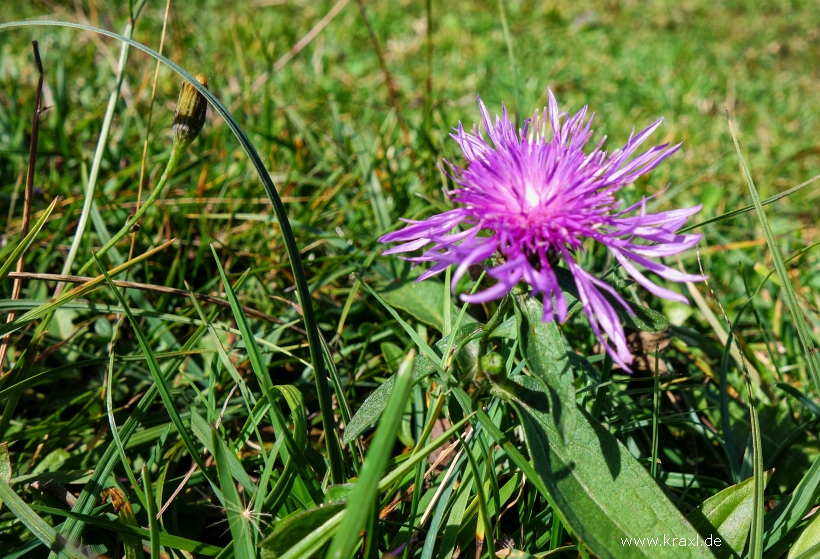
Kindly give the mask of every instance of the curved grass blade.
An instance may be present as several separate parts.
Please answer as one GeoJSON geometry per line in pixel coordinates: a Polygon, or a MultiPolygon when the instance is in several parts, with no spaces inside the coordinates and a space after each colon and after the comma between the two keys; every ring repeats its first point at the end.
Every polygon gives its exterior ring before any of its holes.
{"type": "MultiPolygon", "coordinates": [[[[33,505],[32,508],[37,511],[48,514],[81,521],[84,523],[115,532],[124,536],[131,536],[141,539],[150,539],[150,531],[141,527],[110,520],[102,516],[91,516],[45,506],[33,505]]],[[[173,535],[163,532],[159,532],[159,541],[162,546],[206,556],[216,556],[224,549],[211,545],[202,543],[182,537],[173,535]]]]}
{"type": "MultiPolygon", "coordinates": [[[[272,204],[286,245],[286,249],[296,283],[297,294],[303,313],[321,413],[326,439],[338,438],[335,421],[332,411],[331,395],[323,359],[318,327],[313,310],[308,283],[301,261],[301,255],[284,206],[273,182],[261,158],[245,133],[231,114],[214,95],[191,75],[174,62],[150,48],[138,42],[117,33],[91,26],[69,22],[36,20],[12,22],[0,24],[0,30],[23,27],[41,27],[52,26],[74,28],[101,34],[127,43],[151,56],[173,70],[191,84],[211,105],[224,119],[253,164],[272,204]]],[[[343,462],[339,457],[331,460],[331,478],[334,483],[344,483],[344,473],[337,467],[343,462]]],[[[332,443],[328,447],[329,451],[336,452],[332,443]]],[[[342,453],[339,445],[338,452],[342,453]]]]}
{"type": "MultiPolygon", "coordinates": [[[[218,258],[215,248],[210,246],[227,296],[238,327],[245,342],[246,348],[252,368],[264,392],[268,393],[273,387],[273,383],[270,378],[266,367],[264,366],[258,346],[245,314],[218,258]]],[[[344,475],[344,465],[340,443],[334,420],[332,431],[328,432],[326,437],[328,453],[328,459],[330,463],[331,477],[334,483],[342,483],[344,475]]],[[[326,383],[327,376],[323,368],[317,369],[314,365],[314,374],[317,378],[320,374],[324,375],[326,383]]],[[[312,361],[315,365],[317,357],[311,350],[312,361]]],[[[323,360],[322,348],[317,358],[323,360]]],[[[319,339],[319,343],[323,346],[323,340],[319,339]]]]}

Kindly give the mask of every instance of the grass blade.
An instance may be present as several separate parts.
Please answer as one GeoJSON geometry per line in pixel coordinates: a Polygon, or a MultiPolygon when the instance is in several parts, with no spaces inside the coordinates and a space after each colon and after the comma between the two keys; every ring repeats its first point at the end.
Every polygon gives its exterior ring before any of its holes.
{"type": "Polygon", "coordinates": [[[144,354],[154,382],[158,389],[160,397],[185,446],[194,461],[202,473],[211,484],[215,491],[219,492],[216,481],[208,471],[199,455],[199,451],[195,446],[176,409],[170,391],[154,354],[145,335],[142,331],[138,320],[134,317],[122,295],[114,285],[109,275],[97,260],[98,265],[103,272],[104,280],[108,282],[109,286],[125,312],[131,324],[140,347],[144,354]]]}
{"type": "Polygon", "coordinates": [[[461,436],[457,435],[459,442],[463,449],[469,464],[475,481],[476,493],[478,499],[480,520],[482,525],[483,539],[488,540],[487,547],[490,559],[495,559],[495,544],[493,540],[493,530],[489,512],[488,511],[487,500],[480,475],[480,471],[473,456],[471,450],[466,444],[461,436]]]}
{"type": "Polygon", "coordinates": [[[26,527],[31,533],[53,552],[60,554],[71,559],[87,559],[89,558],[68,542],[30,508],[11,488],[4,480],[0,479],[0,499],[3,503],[26,527]]]}
{"type": "MultiPolygon", "coordinates": [[[[45,317],[65,304],[89,293],[101,287],[106,281],[106,276],[103,274],[33,309],[11,322],[0,325],[0,338],[16,331],[37,319],[45,317]]],[[[173,243],[175,238],[163,244],[112,269],[106,273],[111,276],[115,276],[131,268],[164,249],[173,243]]]]}
{"type": "MultiPolygon", "coordinates": [[[[263,390],[267,394],[273,386],[266,367],[264,366],[256,339],[251,330],[246,316],[229,282],[217,255],[215,248],[211,246],[218,270],[239,330],[244,340],[252,368],[263,390]]],[[[342,483],[344,475],[344,464],[341,447],[334,420],[330,419],[333,426],[332,431],[326,431],[328,457],[333,483],[342,483]]],[[[314,365],[314,376],[317,380],[317,390],[320,395],[320,407],[323,411],[321,400],[321,389],[318,379],[322,374],[326,385],[327,377],[323,367],[317,368],[316,363],[317,356],[314,356],[311,349],[311,354],[314,365]]],[[[321,348],[317,358],[324,363],[321,348]]],[[[324,421],[324,411],[323,419],[326,429],[329,423],[324,421]]],[[[322,340],[318,340],[321,345],[322,340]]]]}
{"type": "Polygon", "coordinates": [[[748,168],[744,159],[727,110],[727,117],[729,128],[742,169],[769,248],[779,278],[782,284],[784,294],[794,322],[800,340],[816,391],[820,392],[820,357],[814,344],[799,302],[793,288],[781,254],[775,240],[771,226],[764,211],[762,203],[748,168]]]}
{"type": "Polygon", "coordinates": [[[227,453],[231,451],[226,447],[217,430],[212,428],[211,433],[214,450],[214,456],[217,467],[218,476],[224,500],[224,504],[232,537],[234,553],[238,559],[254,559],[256,555],[248,520],[244,517],[243,513],[245,508],[240,498],[234,483],[227,457],[227,453]]]}
{"type": "MultiPolygon", "coordinates": [[[[76,520],[127,536],[131,536],[141,539],[150,539],[150,532],[144,528],[111,520],[101,516],[91,516],[46,506],[32,505],[34,510],[44,513],[76,520]]],[[[215,556],[222,552],[221,548],[163,532],[159,532],[159,541],[162,546],[179,550],[187,551],[206,556],[215,556]]]]}
{"type": "Polygon", "coordinates": [[[48,219],[48,218],[57,204],[60,198],[55,198],[52,202],[46,209],[38,220],[34,224],[29,232],[12,251],[6,258],[6,260],[0,267],[0,282],[5,280],[14,265],[15,266],[21,255],[24,254],[31,245],[48,219]]]}
{"type": "MultiPolygon", "coordinates": [[[[105,480],[110,474],[119,459],[116,446],[112,441],[104,452],[90,479],[83,488],[75,504],[72,508],[72,515],[88,515],[92,510],[99,496],[105,480]]],[[[153,404],[159,394],[159,386],[154,382],[137,404],[136,408],[119,430],[119,434],[122,444],[126,445],[128,441],[145,415],[153,404]]],[[[162,373],[163,378],[169,377],[176,372],[186,357],[185,351],[190,350],[199,340],[205,331],[205,327],[201,325],[183,346],[181,355],[172,361],[162,373]]],[[[80,516],[69,516],[60,531],[69,541],[78,542],[87,521],[80,516]]]]}
{"type": "MultiPolygon", "coordinates": [[[[0,30],[22,27],[36,27],[55,26],[79,29],[104,35],[127,43],[151,56],[173,70],[187,81],[205,97],[211,105],[225,120],[253,164],[275,211],[279,226],[285,241],[286,249],[296,284],[297,294],[303,313],[311,358],[313,365],[322,419],[327,439],[338,436],[332,409],[331,394],[323,359],[318,327],[314,313],[307,280],[301,261],[301,255],[283,203],[261,158],[249,139],[232,115],[214,95],[191,75],[174,62],[145,45],[117,33],[87,25],[68,22],[36,20],[37,21],[22,21],[0,24],[0,30]]],[[[334,483],[343,483],[344,473],[338,469],[338,460],[331,460],[331,478],[334,483]]]]}
{"type": "Polygon", "coordinates": [[[146,511],[148,516],[150,539],[151,559],[160,559],[162,553],[159,538],[159,526],[156,518],[157,510],[147,466],[143,464],[142,471],[142,477],[146,502],[147,506],[146,511]]]}
{"type": "Polygon", "coordinates": [[[367,523],[368,518],[373,512],[373,505],[378,493],[378,481],[383,475],[402,417],[403,412],[412,384],[412,372],[415,353],[411,351],[404,359],[396,375],[395,384],[381,423],[380,423],[361,469],[357,484],[351,494],[339,529],[326,556],[329,559],[347,559],[351,557],[360,537],[360,532],[367,523]]]}

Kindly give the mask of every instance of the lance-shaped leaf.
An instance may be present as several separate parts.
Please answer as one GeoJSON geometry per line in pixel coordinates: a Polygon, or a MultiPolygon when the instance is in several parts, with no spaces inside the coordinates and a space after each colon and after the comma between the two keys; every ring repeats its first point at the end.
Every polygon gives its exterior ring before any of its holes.
{"type": "Polygon", "coordinates": [[[543,392],[542,384],[531,377],[515,377],[497,388],[497,393],[514,405],[523,426],[532,464],[540,480],[534,483],[557,510],[569,531],[601,559],[628,559],[632,558],[677,559],[713,557],[700,536],[670,501],[645,469],[617,439],[587,414],[579,409],[574,431],[565,445],[549,411],[550,402],[543,392]],[[663,541],[664,536],[677,539],[675,545],[654,546],[626,544],[640,538],[659,538],[663,541]]]}

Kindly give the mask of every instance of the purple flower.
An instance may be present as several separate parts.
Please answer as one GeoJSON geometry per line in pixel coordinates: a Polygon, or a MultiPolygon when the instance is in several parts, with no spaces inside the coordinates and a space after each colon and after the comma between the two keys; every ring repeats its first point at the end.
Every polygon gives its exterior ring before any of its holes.
{"type": "Polygon", "coordinates": [[[423,254],[406,260],[434,263],[417,281],[436,275],[451,265],[458,265],[453,277],[454,287],[469,267],[493,258],[487,272],[497,283],[473,295],[461,295],[464,302],[477,303],[500,299],[522,280],[532,286],[532,295],[542,295],[545,321],[566,319],[567,305],[553,269],[561,258],[573,277],[591,327],[614,361],[626,369],[632,359],[621,322],[604,294],[629,310],[629,304],[608,284],[577,265],[572,254],[583,249],[585,237],[602,243],[635,281],[659,297],[686,303],[685,297],[651,282],[636,265],[674,282],[701,281],[704,277],[680,272],[650,259],[674,255],[695,246],[702,235],[683,235],[675,233],[701,206],[652,214],[646,213],[645,200],[623,210],[616,192],[653,169],[681,146],[664,144],[634,156],[640,145],[660,126],[662,118],[629,140],[622,149],[609,154],[601,149],[606,137],[588,154],[582,150],[593,134],[586,106],[573,116],[560,112],[551,90],[548,109],[526,121],[518,134],[505,109],[494,125],[482,100],[478,99],[485,129],[492,143],[486,141],[476,126],[469,135],[460,123],[452,137],[458,142],[468,163],[464,169],[451,165],[458,188],[448,193],[458,207],[423,221],[404,220],[409,224],[402,230],[382,236],[380,242],[402,242],[383,254],[412,252],[432,244],[423,254]]]}

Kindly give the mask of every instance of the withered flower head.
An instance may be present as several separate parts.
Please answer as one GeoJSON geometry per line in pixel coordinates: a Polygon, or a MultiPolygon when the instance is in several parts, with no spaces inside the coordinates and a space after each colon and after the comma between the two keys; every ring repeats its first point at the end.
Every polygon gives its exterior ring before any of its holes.
{"type": "MultiPolygon", "coordinates": [[[[198,136],[206,120],[207,100],[190,83],[184,81],[181,87],[173,123],[174,137],[175,142],[187,146],[198,136]]],[[[195,79],[207,88],[208,84],[206,76],[201,73],[196,75],[195,79]]]]}

